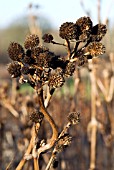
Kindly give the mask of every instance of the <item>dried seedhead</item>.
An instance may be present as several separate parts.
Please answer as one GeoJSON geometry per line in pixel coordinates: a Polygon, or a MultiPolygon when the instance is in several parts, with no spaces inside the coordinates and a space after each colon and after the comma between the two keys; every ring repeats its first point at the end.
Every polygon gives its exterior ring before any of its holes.
{"type": "Polygon", "coordinates": [[[68,120],[72,125],[77,124],[80,122],[80,113],[78,112],[71,112],[70,114],[69,112],[68,119],[68,120]]]}
{"type": "Polygon", "coordinates": [[[8,48],[8,53],[10,58],[14,61],[21,61],[23,59],[24,55],[24,51],[23,47],[19,44],[15,42],[14,42],[10,43],[10,44],[8,48]]]}
{"type": "Polygon", "coordinates": [[[44,42],[49,43],[51,43],[53,39],[53,36],[50,34],[44,34],[42,38],[44,41],[44,42]]]}
{"type": "MultiPolygon", "coordinates": [[[[101,44],[103,43],[96,42],[91,42],[85,49],[86,52],[87,50],[87,56],[88,54],[94,57],[95,56],[102,55],[105,51],[105,46],[101,44]]],[[[85,55],[86,55],[86,54],[85,53],[85,55]]]]}
{"type": "Polygon", "coordinates": [[[9,64],[8,65],[8,71],[10,74],[12,78],[16,78],[20,76],[21,76],[21,65],[17,62],[13,62],[9,64]]]}
{"type": "Polygon", "coordinates": [[[31,121],[37,123],[41,123],[43,119],[44,116],[43,115],[39,110],[40,109],[36,108],[31,112],[29,113],[29,117],[31,121]]]}
{"type": "Polygon", "coordinates": [[[78,29],[77,25],[72,22],[66,22],[62,24],[59,30],[59,34],[61,38],[69,40],[76,39],[77,39],[78,35],[78,29]]]}
{"type": "Polygon", "coordinates": [[[28,35],[25,40],[24,45],[25,49],[32,49],[34,47],[38,46],[39,42],[39,38],[38,35],[32,34],[30,35],[28,35]]]}

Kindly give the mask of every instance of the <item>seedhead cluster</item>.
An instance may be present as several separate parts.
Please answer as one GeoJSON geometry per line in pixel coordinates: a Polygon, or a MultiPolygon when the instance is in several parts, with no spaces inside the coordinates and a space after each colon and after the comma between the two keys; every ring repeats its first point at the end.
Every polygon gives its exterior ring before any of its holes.
{"type": "Polygon", "coordinates": [[[45,43],[51,43],[65,46],[67,49],[68,54],[67,57],[62,58],[61,56],[57,56],[54,52],[52,52],[47,48],[45,46],[41,46],[39,45],[40,41],[38,35],[33,34],[29,35],[25,38],[24,47],[24,49],[19,43],[13,42],[9,45],[8,51],[9,55],[9,57],[14,61],[8,65],[8,70],[11,76],[11,77],[15,78],[19,77],[21,81],[21,82],[28,82],[32,87],[38,89],[40,85],[40,87],[44,86],[46,84],[49,86],[50,90],[55,89],[62,86],[64,84],[66,76],[67,77],[72,76],[74,72],[77,65],[80,66],[84,65],[88,60],[94,57],[102,54],[105,52],[105,48],[100,41],[106,33],[107,29],[106,30],[106,25],[100,24],[93,26],[93,24],[90,18],[88,17],[81,17],[75,22],[77,23],[70,22],[66,22],[61,25],[59,31],[59,36],[66,41],[65,42],[64,44],[63,44],[55,42],[53,36],[50,34],[46,34],[41,38],[43,39],[45,43]],[[74,48],[71,47],[72,43],[74,44],[74,48]],[[26,76],[26,81],[25,81],[24,76],[25,74],[26,76]],[[83,45],[80,46],[81,42],[83,45]]]}
{"type": "Polygon", "coordinates": [[[11,42],[8,48],[8,52],[9,56],[12,61],[8,66],[8,70],[12,78],[19,78],[20,83],[29,83],[31,87],[35,89],[38,95],[39,103],[39,108],[34,109],[29,116],[32,121],[36,124],[41,124],[44,116],[51,125],[53,133],[52,138],[50,141],[50,144],[40,147],[42,148],[37,149],[36,153],[40,153],[53,147],[54,145],[54,149],[52,153],[52,157],[56,158],[57,153],[62,152],[63,149],[71,143],[71,138],[68,133],[68,129],[73,125],[79,123],[79,113],[73,112],[68,115],[68,123],[59,136],[57,131],[56,126],[54,121],[47,111],[46,107],[48,106],[50,100],[48,98],[48,102],[45,106],[44,91],[44,87],[46,84],[49,90],[49,95],[52,96],[55,90],[60,87],[65,83],[66,78],[72,76],[77,67],[83,66],[88,60],[103,54],[105,53],[105,49],[104,45],[100,42],[105,34],[107,30],[106,25],[100,24],[93,26],[93,23],[89,17],[80,17],[75,23],[71,22],[66,22],[61,25],[59,29],[59,36],[66,42],[60,43],[55,41],[53,35],[49,34],[44,34],[42,38],[45,43],[51,43],[55,45],[60,45],[66,48],[67,54],[66,56],[58,56],[48,48],[42,45],[40,45],[40,41],[38,35],[32,34],[29,35],[25,38],[24,47],[16,42],[11,42]]]}

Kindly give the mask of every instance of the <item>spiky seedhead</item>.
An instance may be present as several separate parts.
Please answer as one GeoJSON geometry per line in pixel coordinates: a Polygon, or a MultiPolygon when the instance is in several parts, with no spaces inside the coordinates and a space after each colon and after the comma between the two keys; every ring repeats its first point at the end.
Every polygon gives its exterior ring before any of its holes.
{"type": "Polygon", "coordinates": [[[9,64],[8,63],[8,68],[7,69],[12,78],[15,78],[21,76],[21,65],[17,62],[13,62],[9,64]]]}
{"type": "Polygon", "coordinates": [[[22,46],[18,43],[14,42],[11,42],[8,48],[8,53],[10,58],[14,61],[21,61],[24,55],[24,50],[22,46]]]}
{"type": "Polygon", "coordinates": [[[72,22],[67,22],[63,23],[60,27],[59,32],[59,36],[64,39],[70,40],[75,39],[77,39],[78,35],[78,30],[77,25],[72,22]]]}
{"type": "Polygon", "coordinates": [[[64,68],[64,73],[65,77],[67,77],[72,76],[75,70],[75,62],[68,62],[65,69],[64,68]]]}
{"type": "Polygon", "coordinates": [[[68,117],[68,121],[73,125],[79,123],[80,121],[80,116],[79,118],[80,114],[79,112],[72,112],[70,113],[69,113],[68,117]]]}
{"type": "Polygon", "coordinates": [[[92,29],[91,37],[91,41],[99,41],[97,42],[101,41],[105,34],[106,34],[107,30],[106,25],[102,24],[99,24],[95,25],[92,29]]]}
{"type": "Polygon", "coordinates": [[[41,123],[43,119],[44,115],[38,110],[40,109],[35,108],[37,109],[34,109],[30,114],[29,112],[29,117],[31,121],[32,119],[32,122],[39,123],[41,123]]]}
{"type": "Polygon", "coordinates": [[[76,25],[79,27],[80,33],[81,34],[86,31],[87,31],[91,32],[92,26],[93,24],[90,18],[91,17],[82,17],[80,18],[76,21],[76,25]]]}
{"type": "Polygon", "coordinates": [[[56,74],[52,74],[49,79],[49,87],[52,88],[56,88],[61,87],[64,83],[65,82],[64,78],[62,74],[60,74],[54,73],[56,74]]]}
{"type": "Polygon", "coordinates": [[[88,54],[94,57],[100,55],[104,54],[106,49],[105,50],[105,46],[101,43],[97,42],[92,42],[86,47],[85,51],[87,52],[83,55],[87,55],[85,54],[89,55],[88,54]]]}
{"type": "Polygon", "coordinates": [[[54,53],[47,51],[46,52],[40,53],[38,57],[37,58],[37,65],[40,67],[45,68],[49,68],[50,67],[50,63],[53,57],[54,57],[54,53]]]}
{"type": "Polygon", "coordinates": [[[53,39],[53,36],[50,34],[44,34],[42,38],[43,39],[45,43],[51,43],[53,39]]]}
{"type": "Polygon", "coordinates": [[[32,49],[34,47],[38,46],[39,42],[39,38],[38,35],[34,34],[31,34],[27,36],[24,43],[24,47],[27,49],[32,49]]]}

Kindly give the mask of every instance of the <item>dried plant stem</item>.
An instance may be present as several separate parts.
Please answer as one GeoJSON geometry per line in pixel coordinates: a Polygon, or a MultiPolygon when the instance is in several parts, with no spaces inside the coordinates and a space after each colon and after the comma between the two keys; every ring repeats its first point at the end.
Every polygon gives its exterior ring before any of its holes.
{"type": "MultiPolygon", "coordinates": [[[[56,154],[55,150],[53,150],[51,157],[47,165],[45,170],[49,170],[52,164],[55,159],[57,152],[56,154]]],[[[57,141],[69,131],[67,130],[71,127],[71,123],[69,121],[62,131],[58,137],[57,141]]]]}
{"type": "Polygon", "coordinates": [[[34,158],[34,170],[39,170],[38,159],[36,158],[34,158]]]}
{"type": "Polygon", "coordinates": [[[78,88],[80,81],[80,72],[78,68],[76,73],[75,71],[74,78],[75,82],[74,80],[75,91],[75,96],[77,94],[78,88]]]}
{"type": "Polygon", "coordinates": [[[91,146],[90,150],[91,148],[90,155],[90,170],[94,170],[96,166],[96,143],[97,127],[96,112],[96,73],[95,75],[96,69],[95,70],[94,65],[92,65],[92,71],[90,72],[91,88],[91,136],[90,138],[91,146]]]}
{"type": "Polygon", "coordinates": [[[12,90],[11,103],[14,104],[15,104],[16,100],[16,93],[17,95],[16,91],[17,83],[16,79],[12,79],[12,90]]]}
{"type": "MultiPolygon", "coordinates": [[[[40,126],[40,125],[41,124],[37,123],[33,125],[32,130],[32,136],[28,147],[26,151],[24,156],[18,165],[16,169],[17,170],[21,170],[25,163],[27,159],[25,159],[25,156],[29,155],[31,153],[32,149],[34,149],[35,142],[36,136],[39,130],[40,126]]],[[[39,167],[38,165],[38,161],[37,159],[37,163],[35,159],[36,157],[35,158],[33,154],[34,160],[34,166],[38,168],[39,167]]]]}
{"type": "Polygon", "coordinates": [[[100,16],[101,8],[101,0],[99,0],[97,1],[98,5],[97,3],[98,16],[98,23],[102,22],[101,21],[101,14],[100,16]]]}
{"type": "MultiPolygon", "coordinates": [[[[58,133],[54,122],[51,117],[47,112],[44,106],[43,95],[43,90],[42,92],[39,96],[40,111],[44,114],[45,117],[49,122],[53,130],[53,134],[49,144],[45,145],[45,147],[43,147],[39,148],[38,153],[38,154],[50,148],[54,145],[56,138],[57,140],[58,133]]],[[[35,141],[37,137],[38,132],[40,127],[40,123],[35,123],[37,124],[33,125],[32,134],[31,140],[26,152],[25,155],[29,155],[31,152],[32,150],[32,154],[34,162],[34,170],[39,170],[39,165],[37,157],[37,152],[36,148],[35,141]]],[[[26,161],[25,157],[23,157],[23,158],[20,162],[16,169],[17,170],[21,170],[24,165],[26,161]]],[[[47,106],[49,101],[48,99],[47,106]]]]}
{"type": "Polygon", "coordinates": [[[59,139],[63,136],[65,136],[63,135],[69,131],[67,130],[71,127],[71,123],[69,121],[66,126],[64,128],[60,134],[58,138],[59,139]]]}
{"type": "Polygon", "coordinates": [[[67,53],[68,60],[70,58],[71,54],[70,44],[69,40],[65,39],[65,44],[67,48],[67,51],[68,55],[67,53]]]}
{"type": "MultiPolygon", "coordinates": [[[[23,167],[26,161],[26,160],[23,156],[23,158],[18,165],[16,169],[17,170],[21,170],[23,167]]],[[[26,151],[25,155],[29,155],[32,149],[32,137],[29,144],[29,145],[26,151]]]]}
{"type": "MultiPolygon", "coordinates": [[[[48,85],[46,91],[46,96],[47,96],[44,102],[45,109],[46,108],[49,106],[50,101],[52,97],[52,93],[51,95],[50,92],[48,85]]],[[[56,90],[53,90],[53,94],[54,92],[56,90]]]]}
{"type": "Polygon", "coordinates": [[[112,100],[114,91],[114,77],[112,77],[110,81],[110,84],[109,89],[106,89],[102,83],[100,79],[97,79],[97,83],[104,96],[106,101],[109,102],[112,100]]]}
{"type": "Polygon", "coordinates": [[[40,94],[38,94],[39,103],[40,107],[40,112],[43,113],[44,116],[51,126],[52,128],[53,133],[49,143],[47,143],[47,144],[43,146],[38,149],[38,155],[42,152],[43,152],[51,148],[54,144],[58,136],[58,133],[57,128],[55,124],[55,123],[52,118],[47,111],[44,105],[43,96],[43,90],[41,90],[40,94]]]}
{"type": "Polygon", "coordinates": [[[55,154],[52,153],[52,155],[47,165],[45,170],[49,170],[50,169],[53,162],[55,158],[55,154]]]}
{"type": "Polygon", "coordinates": [[[96,158],[96,140],[97,126],[95,125],[92,126],[91,140],[91,146],[90,150],[91,148],[90,162],[90,170],[95,170],[96,164],[95,166],[96,158]]]}
{"type": "Polygon", "coordinates": [[[38,24],[37,23],[37,18],[38,17],[34,16],[35,15],[31,13],[33,12],[29,11],[30,13],[28,16],[28,23],[29,29],[32,35],[33,34],[38,34],[40,38],[40,43],[42,46],[42,30],[38,24]]]}
{"type": "Polygon", "coordinates": [[[7,166],[5,170],[10,170],[10,168],[14,160],[14,157],[7,166]]]}
{"type": "Polygon", "coordinates": [[[65,44],[56,42],[52,40],[51,43],[54,44],[58,45],[67,46],[65,44]]]}
{"type": "Polygon", "coordinates": [[[9,102],[10,101],[5,100],[1,100],[3,101],[0,101],[1,105],[6,108],[11,112],[13,116],[17,118],[18,116],[19,118],[19,114],[9,102]]]}
{"type": "Polygon", "coordinates": [[[39,170],[39,165],[37,155],[36,142],[38,132],[40,127],[40,123],[36,123],[34,126],[33,131],[33,135],[32,140],[33,138],[32,144],[33,142],[33,147],[32,154],[34,162],[34,170],[39,170]]]}
{"type": "Polygon", "coordinates": [[[100,89],[105,97],[106,97],[107,93],[107,92],[103,84],[99,78],[97,78],[97,84],[100,89]]]}

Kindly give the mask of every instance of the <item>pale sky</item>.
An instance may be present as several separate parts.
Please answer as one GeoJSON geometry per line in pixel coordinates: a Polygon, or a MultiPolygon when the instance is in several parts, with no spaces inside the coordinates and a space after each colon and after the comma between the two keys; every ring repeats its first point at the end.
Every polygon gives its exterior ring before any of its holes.
{"type": "MultiPolygon", "coordinates": [[[[80,17],[85,16],[84,10],[82,8],[80,4],[80,0],[0,0],[0,28],[6,27],[9,24],[15,20],[19,18],[17,17],[24,16],[24,14],[27,14],[27,5],[31,3],[40,5],[40,7],[37,13],[43,15],[49,19],[52,25],[56,28],[60,26],[63,22],[70,21],[74,22],[80,17]]],[[[111,24],[112,22],[114,26],[114,0],[101,0],[102,4],[101,12],[102,22],[104,22],[104,21],[108,14],[111,24]]],[[[90,11],[91,13],[92,20],[96,25],[97,21],[97,0],[83,0],[83,1],[85,5],[85,9],[90,11]]]]}

